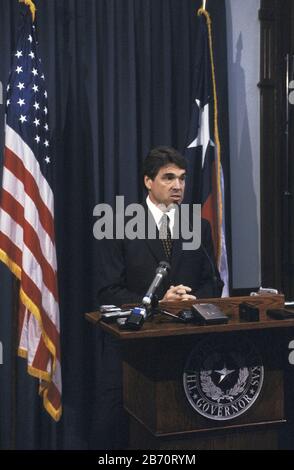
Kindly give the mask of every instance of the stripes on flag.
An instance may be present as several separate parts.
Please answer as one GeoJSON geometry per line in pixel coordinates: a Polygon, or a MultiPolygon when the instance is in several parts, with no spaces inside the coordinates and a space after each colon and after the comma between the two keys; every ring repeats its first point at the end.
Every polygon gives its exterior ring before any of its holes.
{"type": "Polygon", "coordinates": [[[38,56],[34,26],[29,15],[26,15],[17,45],[17,50],[14,56],[8,88],[5,133],[5,142],[0,210],[0,258],[20,281],[18,326],[18,354],[27,359],[27,368],[29,373],[40,380],[39,391],[42,395],[45,408],[56,421],[61,417],[61,400],[60,329],[57,277],[57,270],[54,221],[54,197],[51,185],[51,156],[49,151],[47,91],[45,89],[44,76],[41,70],[41,62],[38,56]]]}

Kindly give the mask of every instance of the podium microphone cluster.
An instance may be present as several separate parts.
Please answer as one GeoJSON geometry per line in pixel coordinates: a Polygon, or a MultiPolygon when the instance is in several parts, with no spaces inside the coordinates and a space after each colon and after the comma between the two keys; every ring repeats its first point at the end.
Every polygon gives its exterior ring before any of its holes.
{"type": "Polygon", "coordinates": [[[157,289],[170,270],[170,266],[168,262],[162,261],[156,270],[156,274],[148,290],[144,296],[140,307],[133,308],[130,315],[127,319],[125,323],[125,328],[133,330],[139,330],[148,316],[148,311],[152,309],[152,302],[154,294],[157,289]]]}
{"type": "Polygon", "coordinates": [[[148,307],[151,305],[153,296],[155,292],[161,283],[162,281],[167,275],[170,271],[171,268],[169,263],[165,261],[161,261],[159,264],[158,268],[156,270],[156,274],[148,290],[144,296],[142,302],[144,306],[148,307]]]}

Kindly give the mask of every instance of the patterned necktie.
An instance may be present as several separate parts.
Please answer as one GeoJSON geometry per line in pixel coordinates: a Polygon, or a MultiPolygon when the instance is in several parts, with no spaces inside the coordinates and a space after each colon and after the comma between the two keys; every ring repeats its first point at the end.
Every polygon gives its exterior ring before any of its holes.
{"type": "Polygon", "coordinates": [[[168,214],[164,214],[161,219],[161,223],[159,233],[159,238],[162,240],[163,246],[167,259],[170,260],[172,252],[172,247],[173,241],[172,241],[170,229],[169,224],[170,221],[168,216],[166,215],[168,214]]]}

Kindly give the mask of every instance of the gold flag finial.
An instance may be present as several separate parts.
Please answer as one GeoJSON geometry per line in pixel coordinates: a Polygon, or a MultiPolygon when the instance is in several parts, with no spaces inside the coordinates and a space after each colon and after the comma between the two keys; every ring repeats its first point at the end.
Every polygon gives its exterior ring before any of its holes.
{"type": "Polygon", "coordinates": [[[202,5],[202,9],[205,10],[206,10],[206,0],[203,0],[202,5]]]}
{"type": "Polygon", "coordinates": [[[24,3],[28,6],[29,6],[32,16],[32,20],[34,23],[35,19],[36,11],[36,7],[33,1],[31,0],[19,0],[19,3],[24,3]]]}

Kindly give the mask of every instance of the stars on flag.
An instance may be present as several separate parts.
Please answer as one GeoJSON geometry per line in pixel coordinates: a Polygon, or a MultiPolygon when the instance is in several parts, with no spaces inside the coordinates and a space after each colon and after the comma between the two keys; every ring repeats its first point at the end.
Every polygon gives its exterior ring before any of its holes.
{"type": "Polygon", "coordinates": [[[14,112],[19,126],[24,126],[24,129],[31,134],[28,140],[32,146],[37,146],[39,152],[41,152],[40,161],[47,166],[52,162],[48,151],[50,147],[48,117],[48,93],[44,86],[45,76],[41,68],[41,61],[38,56],[36,46],[36,42],[33,37],[35,33],[33,32],[27,36],[25,40],[31,44],[28,48],[27,45],[19,46],[13,56],[14,60],[11,79],[7,87],[7,92],[6,109],[10,106],[14,106],[14,112]],[[38,128],[38,134],[35,133],[38,128]]]}
{"type": "Polygon", "coordinates": [[[205,156],[207,152],[207,147],[210,146],[214,147],[215,145],[210,135],[209,114],[209,104],[207,103],[202,106],[200,99],[195,99],[194,107],[196,104],[199,118],[198,127],[198,132],[196,138],[188,146],[188,148],[194,148],[202,146],[202,169],[204,166],[205,160],[205,156]]]}
{"type": "Polygon", "coordinates": [[[24,104],[25,106],[25,100],[20,98],[17,103],[17,105],[18,103],[21,108],[24,104]]]}

